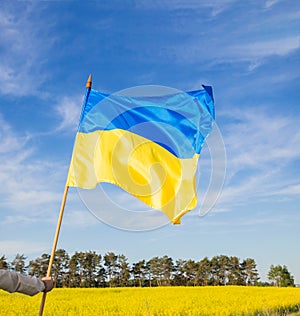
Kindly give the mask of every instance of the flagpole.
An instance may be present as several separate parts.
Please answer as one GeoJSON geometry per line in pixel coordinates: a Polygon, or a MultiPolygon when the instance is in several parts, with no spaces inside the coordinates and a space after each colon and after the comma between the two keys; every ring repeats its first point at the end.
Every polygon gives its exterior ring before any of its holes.
{"type": "MultiPolygon", "coordinates": [[[[65,187],[60,210],[57,225],[54,239],[52,247],[52,250],[48,266],[47,275],[45,276],[50,277],[51,275],[51,271],[54,258],[57,244],[60,230],[61,225],[64,211],[65,206],[68,192],[69,186],[66,185],[65,187]]],[[[42,316],[46,299],[47,292],[44,292],[42,298],[40,306],[39,314],[37,315],[42,316]]]]}
{"type": "MultiPolygon", "coordinates": [[[[62,200],[58,219],[53,244],[48,266],[47,275],[45,276],[50,277],[51,275],[51,271],[55,255],[55,253],[58,241],[59,234],[63,217],[66,202],[68,193],[69,186],[66,183],[65,187],[62,200]]],[[[84,102],[83,109],[87,101],[88,96],[92,86],[92,75],[90,74],[86,84],[86,89],[87,89],[84,102]]],[[[40,308],[38,316],[42,316],[46,299],[47,292],[44,292],[42,298],[40,306],[40,308]]]]}

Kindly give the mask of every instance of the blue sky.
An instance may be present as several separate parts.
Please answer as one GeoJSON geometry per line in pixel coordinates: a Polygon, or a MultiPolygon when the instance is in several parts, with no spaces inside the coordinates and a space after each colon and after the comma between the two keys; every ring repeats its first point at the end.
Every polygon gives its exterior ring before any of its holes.
{"type": "MultiPolygon", "coordinates": [[[[50,251],[71,154],[87,78],[93,72],[93,88],[107,92],[113,92],[139,85],[160,85],[188,91],[201,88],[201,84],[213,85],[216,110],[216,121],[224,142],[226,153],[226,177],[220,198],[207,215],[201,217],[196,210],[184,216],[181,225],[169,225],[151,231],[133,232],[117,229],[100,222],[87,210],[76,189],[70,189],[58,246],[72,253],[77,250],[95,250],[103,254],[108,251],[125,254],[131,262],[167,254],[175,258],[191,258],[196,260],[221,254],[237,256],[242,259],[249,257],[256,259],[260,275],[264,279],[271,264],[286,264],[296,281],[300,284],[299,251],[300,229],[300,132],[299,128],[300,116],[300,2],[287,0],[243,1],[233,0],[209,1],[104,1],[100,4],[95,1],[6,1],[1,2],[0,21],[0,198],[0,253],[12,259],[16,253],[23,253],[30,259],[50,251]]],[[[208,145],[203,150],[199,165],[205,182],[206,167],[210,161],[208,145]]],[[[110,188],[111,194],[127,203],[135,204],[121,192],[110,188]]],[[[203,198],[201,189],[199,200],[203,198]]]]}

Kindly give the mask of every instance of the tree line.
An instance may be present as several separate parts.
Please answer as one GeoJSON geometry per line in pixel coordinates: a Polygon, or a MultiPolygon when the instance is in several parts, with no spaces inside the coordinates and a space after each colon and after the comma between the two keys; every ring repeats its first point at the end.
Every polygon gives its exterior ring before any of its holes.
{"type": "MultiPolygon", "coordinates": [[[[199,261],[188,259],[187,260],[179,259],[175,261],[170,257],[166,255],[162,257],[154,257],[147,261],[141,260],[130,265],[125,255],[109,252],[102,256],[94,251],[76,252],[71,256],[63,249],[58,249],[55,253],[52,269],[52,275],[56,287],[97,287],[125,287],[129,286],[142,287],[165,286],[206,286],[245,285],[249,286],[258,285],[294,286],[294,279],[290,274],[286,266],[271,266],[268,276],[270,283],[261,283],[255,260],[251,258],[247,258],[242,260],[235,256],[229,256],[223,255],[215,256],[210,259],[206,257],[199,261]]],[[[46,276],[50,255],[45,253],[39,257],[26,263],[26,257],[22,254],[17,254],[12,262],[8,262],[5,255],[0,256],[0,269],[8,269],[40,278],[46,276]]]]}

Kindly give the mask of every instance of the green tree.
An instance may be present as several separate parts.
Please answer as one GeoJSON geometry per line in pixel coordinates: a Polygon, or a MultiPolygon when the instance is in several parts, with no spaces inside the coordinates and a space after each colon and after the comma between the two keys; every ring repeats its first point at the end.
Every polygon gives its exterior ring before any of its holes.
{"type": "Polygon", "coordinates": [[[29,275],[34,276],[40,278],[45,277],[47,273],[50,255],[45,253],[41,255],[42,256],[30,261],[29,264],[28,268],[29,272],[29,275]]]}
{"type": "Polygon", "coordinates": [[[68,283],[70,287],[84,287],[86,283],[85,282],[86,277],[85,266],[85,253],[83,252],[75,252],[72,256],[69,262],[69,270],[68,283]]]}
{"type": "Polygon", "coordinates": [[[46,276],[49,264],[50,258],[50,254],[44,253],[43,253],[41,257],[40,264],[41,262],[40,271],[40,277],[42,277],[46,276]]]}
{"type": "Polygon", "coordinates": [[[150,260],[146,262],[145,267],[145,274],[147,277],[145,279],[145,284],[150,287],[152,287],[152,274],[151,269],[150,260]]]}
{"type": "Polygon", "coordinates": [[[268,274],[268,278],[274,286],[280,286],[281,273],[282,267],[278,265],[278,266],[271,265],[268,274]]]}
{"type": "Polygon", "coordinates": [[[77,253],[77,266],[78,270],[79,284],[80,287],[84,287],[85,285],[85,253],[81,251],[77,253]]]}
{"type": "Polygon", "coordinates": [[[184,268],[186,261],[187,260],[179,259],[177,260],[176,261],[174,267],[174,273],[173,284],[179,286],[185,285],[186,283],[185,272],[184,268]]]}
{"type": "Polygon", "coordinates": [[[256,268],[256,264],[255,260],[251,258],[246,258],[248,259],[243,260],[241,264],[241,268],[243,272],[244,280],[245,285],[256,285],[259,279],[258,273],[256,268]]]}
{"type": "Polygon", "coordinates": [[[230,262],[231,264],[229,256],[221,255],[218,257],[218,261],[219,269],[217,272],[218,277],[219,285],[226,285],[228,281],[228,276],[229,270],[231,267],[230,262]]]}
{"type": "Polygon", "coordinates": [[[9,266],[9,265],[5,256],[3,254],[0,258],[0,269],[2,269],[7,270],[9,266]]]}
{"type": "Polygon", "coordinates": [[[154,257],[147,262],[146,267],[148,271],[149,280],[149,284],[150,286],[154,284],[158,286],[162,286],[163,285],[167,286],[171,285],[172,276],[174,268],[174,266],[172,258],[165,255],[166,256],[160,257],[154,257]]]}
{"type": "Polygon", "coordinates": [[[79,272],[79,254],[80,253],[76,252],[71,256],[69,263],[69,267],[68,282],[68,287],[79,287],[80,283],[79,272]]]}
{"type": "Polygon", "coordinates": [[[22,255],[18,254],[17,254],[14,259],[11,263],[11,269],[15,271],[23,274],[24,273],[25,273],[27,268],[25,260],[26,260],[26,258],[23,253],[22,255]]]}
{"type": "Polygon", "coordinates": [[[171,284],[172,274],[174,270],[173,258],[172,260],[172,258],[165,255],[161,259],[160,257],[161,266],[163,281],[164,285],[170,286],[171,284]]]}
{"type": "MultiPolygon", "coordinates": [[[[221,285],[220,274],[220,264],[219,260],[220,260],[219,256],[215,256],[210,260],[211,276],[210,283],[213,285],[221,285]]],[[[221,272],[221,276],[223,277],[223,275],[221,272]]]]}
{"type": "Polygon", "coordinates": [[[142,288],[146,274],[146,265],[145,260],[142,260],[138,262],[133,264],[131,271],[133,277],[134,283],[134,285],[135,287],[137,282],[140,288],[141,286],[142,288]]]}
{"type": "Polygon", "coordinates": [[[211,275],[211,269],[210,260],[206,257],[199,261],[198,264],[198,268],[196,277],[197,279],[197,285],[203,286],[207,286],[209,283],[209,282],[211,275]]]}
{"type": "Polygon", "coordinates": [[[118,256],[116,255],[112,252],[108,252],[108,253],[104,255],[104,264],[106,267],[109,285],[111,287],[116,285],[117,277],[118,264],[117,263],[118,256]]]}
{"type": "Polygon", "coordinates": [[[87,287],[97,287],[99,282],[98,277],[99,279],[99,273],[102,267],[101,264],[101,255],[98,254],[94,251],[89,251],[85,253],[84,257],[84,261],[83,265],[84,269],[84,286],[87,287]]]}
{"type": "Polygon", "coordinates": [[[31,260],[29,263],[28,267],[29,271],[29,275],[37,277],[40,277],[40,258],[36,258],[35,260],[31,260]]]}
{"type": "Polygon", "coordinates": [[[284,266],[278,265],[277,266],[271,265],[268,274],[268,278],[272,283],[275,286],[282,287],[295,286],[293,277],[290,273],[285,265],[284,266]]]}
{"type": "Polygon", "coordinates": [[[282,269],[282,273],[281,274],[282,278],[281,285],[283,287],[295,287],[294,278],[290,273],[285,265],[284,265],[282,269]]]}
{"type": "Polygon", "coordinates": [[[162,285],[161,284],[161,273],[160,260],[158,256],[151,258],[147,263],[148,272],[149,278],[149,283],[150,287],[155,284],[158,286],[162,285]]]}
{"type": "Polygon", "coordinates": [[[186,261],[185,262],[183,268],[186,285],[187,286],[191,285],[196,286],[197,282],[197,277],[196,279],[198,268],[198,263],[191,259],[190,259],[186,261]]]}
{"type": "Polygon", "coordinates": [[[53,262],[52,269],[52,273],[54,281],[56,287],[65,287],[67,284],[68,280],[69,260],[69,254],[63,249],[60,249],[56,250],[55,255],[53,262]]]}
{"type": "Polygon", "coordinates": [[[122,255],[118,255],[117,262],[117,269],[118,267],[117,274],[117,278],[118,280],[117,285],[120,286],[127,286],[129,281],[130,275],[130,269],[129,265],[127,261],[128,259],[124,256],[126,255],[120,254],[122,255]]]}
{"type": "Polygon", "coordinates": [[[239,258],[232,256],[231,258],[230,256],[228,275],[228,284],[233,285],[243,285],[244,283],[244,279],[243,272],[240,265],[239,258]]]}
{"type": "MultiPolygon", "coordinates": [[[[102,260],[100,260],[99,266],[98,269],[96,276],[96,287],[106,287],[106,278],[107,276],[106,271],[102,264],[102,260]]],[[[102,259],[101,255],[99,255],[100,257],[102,259]]]]}

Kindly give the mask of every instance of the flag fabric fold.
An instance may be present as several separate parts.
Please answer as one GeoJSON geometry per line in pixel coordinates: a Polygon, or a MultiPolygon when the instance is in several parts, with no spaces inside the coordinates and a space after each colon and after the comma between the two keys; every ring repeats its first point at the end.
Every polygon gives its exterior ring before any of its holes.
{"type": "Polygon", "coordinates": [[[117,185],[149,206],[165,213],[174,224],[180,223],[180,218],[187,212],[196,207],[197,202],[196,185],[195,177],[199,155],[206,138],[210,132],[214,121],[214,104],[211,87],[203,86],[203,89],[190,92],[182,92],[160,96],[136,97],[103,93],[92,89],[87,95],[80,119],[66,185],[87,189],[95,188],[98,183],[105,182],[117,185]]]}

